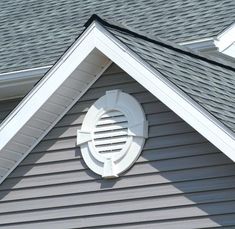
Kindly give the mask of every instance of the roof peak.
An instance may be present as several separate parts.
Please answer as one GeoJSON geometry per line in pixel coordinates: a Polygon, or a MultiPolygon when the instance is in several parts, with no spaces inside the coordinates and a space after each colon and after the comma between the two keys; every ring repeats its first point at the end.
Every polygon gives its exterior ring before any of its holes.
{"type": "Polygon", "coordinates": [[[86,29],[92,22],[96,21],[100,23],[104,26],[107,27],[121,31],[130,35],[147,41],[156,44],[160,45],[164,47],[190,56],[207,62],[216,65],[230,70],[235,71],[235,67],[234,67],[228,62],[215,60],[207,56],[205,56],[200,53],[191,50],[185,47],[161,38],[156,37],[149,34],[143,34],[143,32],[137,31],[132,28],[127,27],[120,23],[115,22],[117,21],[112,21],[105,18],[102,18],[96,14],[93,14],[84,25],[86,29]]]}

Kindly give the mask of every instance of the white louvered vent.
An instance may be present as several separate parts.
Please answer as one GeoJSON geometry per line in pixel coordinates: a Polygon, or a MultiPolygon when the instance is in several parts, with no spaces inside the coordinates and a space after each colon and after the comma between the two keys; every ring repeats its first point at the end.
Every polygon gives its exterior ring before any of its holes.
{"type": "Polygon", "coordinates": [[[126,117],[123,113],[119,111],[114,110],[108,112],[101,116],[97,123],[94,131],[94,135],[93,140],[95,147],[99,153],[108,155],[111,154],[118,153],[123,149],[125,144],[126,144],[128,136],[128,121],[126,117]]]}
{"type": "Polygon", "coordinates": [[[137,159],[141,151],[147,136],[147,122],[143,111],[137,100],[133,97],[118,90],[114,90],[112,91],[107,91],[106,94],[96,101],[89,109],[83,121],[81,130],[78,130],[77,137],[77,145],[81,145],[81,150],[82,156],[88,167],[96,173],[101,175],[105,178],[111,178],[118,177],[118,175],[130,167],[137,159]]]}

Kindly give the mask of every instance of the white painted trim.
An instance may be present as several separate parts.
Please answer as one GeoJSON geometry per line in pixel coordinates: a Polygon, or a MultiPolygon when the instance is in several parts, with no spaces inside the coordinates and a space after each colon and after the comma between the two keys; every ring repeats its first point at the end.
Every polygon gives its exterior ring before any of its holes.
{"type": "Polygon", "coordinates": [[[94,41],[94,37],[93,32],[94,26],[91,25],[83,35],[79,39],[78,41],[74,43],[59,62],[56,64],[40,82],[24,99],[16,108],[3,122],[0,127],[0,151],[5,146],[24,125],[37,111],[47,100],[61,84],[65,81],[67,76],[71,74],[74,69],[84,60],[95,47],[94,41]],[[73,53],[76,57],[70,64],[70,68],[64,68],[63,64],[68,58],[73,53]],[[76,48],[79,46],[79,49],[76,48]]]}
{"type": "Polygon", "coordinates": [[[235,23],[234,23],[225,30],[218,35],[215,40],[215,44],[218,48],[220,52],[222,52],[224,51],[235,42],[235,23]]]}
{"type": "Polygon", "coordinates": [[[33,146],[31,146],[29,150],[23,155],[22,156],[18,162],[6,173],[4,177],[1,178],[0,183],[1,184],[8,175],[22,162],[25,158],[36,146],[49,132],[63,116],[72,108],[75,104],[87,91],[100,77],[107,69],[112,63],[112,61],[109,61],[105,67],[104,65],[104,67],[100,73],[87,85],[83,92],[80,93],[78,97],[74,99],[74,100],[64,111],[52,124],[50,128],[47,129],[39,139],[37,139],[37,140],[33,146]]]}
{"type": "Polygon", "coordinates": [[[234,133],[227,128],[193,100],[153,68],[145,62],[138,56],[112,35],[105,29],[97,23],[95,32],[96,42],[96,47],[142,85],[165,104],[184,120],[200,133],[235,162],[235,138],[234,133]]]}

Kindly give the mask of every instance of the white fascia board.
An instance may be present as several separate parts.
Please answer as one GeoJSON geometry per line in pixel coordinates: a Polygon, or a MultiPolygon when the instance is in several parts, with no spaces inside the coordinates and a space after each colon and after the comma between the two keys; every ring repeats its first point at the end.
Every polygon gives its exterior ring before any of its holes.
{"type": "Polygon", "coordinates": [[[95,31],[95,38],[96,47],[105,55],[119,66],[160,100],[207,139],[225,154],[235,162],[235,142],[234,133],[227,128],[193,100],[172,83],[169,81],[153,68],[144,61],[137,55],[105,29],[97,23],[95,31]]]}
{"type": "Polygon", "coordinates": [[[215,45],[217,46],[219,51],[222,52],[225,50],[235,42],[235,23],[234,23],[216,37],[215,41],[215,45]]]}
{"type": "Polygon", "coordinates": [[[86,32],[82,34],[78,41],[74,43],[67,52],[62,58],[34,88],[24,99],[17,107],[3,122],[0,127],[0,150],[4,149],[3,148],[15,135],[30,119],[50,97],[63,83],[67,78],[76,68],[91,52],[95,48],[94,39],[94,25],[91,25],[86,32]]]}

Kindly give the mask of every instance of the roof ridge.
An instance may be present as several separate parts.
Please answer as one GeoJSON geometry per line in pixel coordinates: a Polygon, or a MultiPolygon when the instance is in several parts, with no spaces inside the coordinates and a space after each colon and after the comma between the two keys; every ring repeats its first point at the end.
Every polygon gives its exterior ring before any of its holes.
{"type": "Polygon", "coordinates": [[[109,22],[111,20],[104,19],[100,17],[96,14],[93,14],[84,25],[87,28],[93,21],[97,21],[104,25],[104,26],[119,30],[129,34],[133,36],[162,46],[175,51],[180,52],[184,54],[204,61],[213,64],[230,70],[235,71],[235,67],[231,66],[228,62],[220,62],[217,60],[212,59],[197,52],[191,50],[185,47],[179,45],[175,43],[147,34],[143,34],[142,32],[138,31],[138,32],[133,29],[116,22],[115,21],[109,22]]]}

